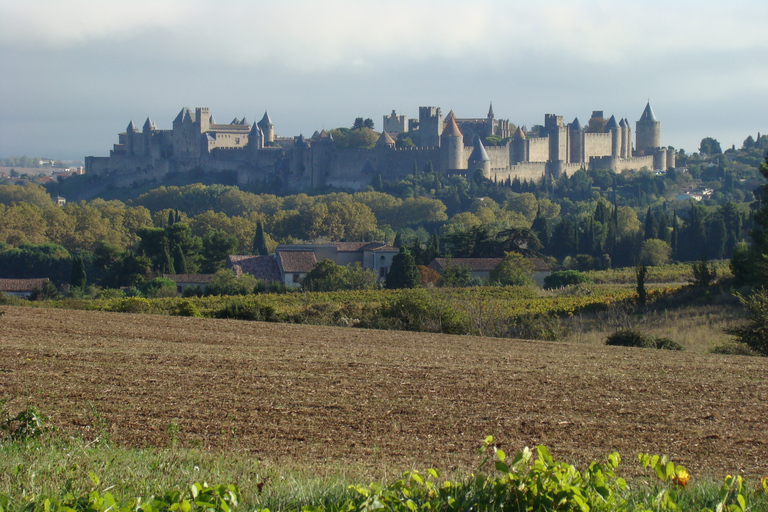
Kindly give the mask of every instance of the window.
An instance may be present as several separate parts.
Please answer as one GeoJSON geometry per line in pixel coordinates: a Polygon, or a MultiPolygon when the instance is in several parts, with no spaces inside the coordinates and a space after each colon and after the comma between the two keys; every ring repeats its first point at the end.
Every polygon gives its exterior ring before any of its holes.
{"type": "Polygon", "coordinates": [[[386,267],[380,267],[379,272],[379,277],[386,277],[387,271],[388,273],[388,268],[386,267]]]}

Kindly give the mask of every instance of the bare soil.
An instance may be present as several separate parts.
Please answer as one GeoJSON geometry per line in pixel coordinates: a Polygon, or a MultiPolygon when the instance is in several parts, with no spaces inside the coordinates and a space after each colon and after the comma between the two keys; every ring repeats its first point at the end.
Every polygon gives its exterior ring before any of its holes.
{"type": "Polygon", "coordinates": [[[768,472],[768,359],[572,344],[220,320],[14,307],[1,307],[6,314],[0,318],[0,398],[16,397],[10,405],[37,404],[59,431],[91,438],[102,435],[121,445],[140,447],[169,445],[168,425],[177,424],[180,445],[239,451],[258,458],[286,464],[324,463],[471,469],[478,464],[477,446],[491,433],[508,453],[545,443],[556,458],[576,463],[598,459],[616,449],[632,469],[637,452],[666,454],[696,474],[762,476],[768,472]]]}

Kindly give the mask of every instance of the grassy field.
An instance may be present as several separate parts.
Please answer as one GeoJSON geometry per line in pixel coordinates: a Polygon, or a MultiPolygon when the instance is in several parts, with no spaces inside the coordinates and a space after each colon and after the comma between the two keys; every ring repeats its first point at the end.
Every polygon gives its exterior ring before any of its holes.
{"type": "Polygon", "coordinates": [[[54,437],[28,446],[0,443],[0,502],[4,493],[23,503],[23,496],[61,496],[65,489],[82,492],[108,488],[118,497],[146,496],[170,489],[184,489],[190,482],[233,483],[242,489],[247,510],[266,506],[276,511],[349,497],[348,485],[373,480],[391,482],[407,469],[435,467],[447,477],[460,479],[478,468],[477,446],[488,433],[510,455],[526,446],[548,445],[555,457],[583,467],[615,450],[626,459],[618,473],[633,482],[633,495],[656,496],[658,483],[633,461],[639,452],[667,454],[690,471],[695,492],[717,496],[717,481],[727,474],[747,476],[750,491],[768,471],[764,418],[768,417],[768,360],[761,358],[395,331],[5,306],[0,333],[0,389],[10,415],[31,403],[39,407],[56,429],[54,437]],[[101,484],[95,486],[88,473],[98,475],[101,484]]]}

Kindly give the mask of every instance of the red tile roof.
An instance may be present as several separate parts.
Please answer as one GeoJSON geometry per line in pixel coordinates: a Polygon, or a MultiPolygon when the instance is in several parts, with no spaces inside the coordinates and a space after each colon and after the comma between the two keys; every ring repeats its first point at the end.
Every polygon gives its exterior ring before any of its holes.
{"type": "Polygon", "coordinates": [[[50,280],[47,278],[40,278],[36,279],[0,279],[0,291],[7,292],[30,292],[36,288],[39,288],[46,282],[50,280]]]}
{"type": "Polygon", "coordinates": [[[313,251],[278,251],[277,255],[281,267],[284,273],[307,273],[312,270],[317,263],[317,260],[313,251]]]}
{"type": "Polygon", "coordinates": [[[254,278],[269,282],[281,281],[280,272],[276,258],[271,255],[258,256],[246,255],[229,255],[227,262],[227,266],[233,269],[238,277],[244,273],[251,274],[254,278]]]}

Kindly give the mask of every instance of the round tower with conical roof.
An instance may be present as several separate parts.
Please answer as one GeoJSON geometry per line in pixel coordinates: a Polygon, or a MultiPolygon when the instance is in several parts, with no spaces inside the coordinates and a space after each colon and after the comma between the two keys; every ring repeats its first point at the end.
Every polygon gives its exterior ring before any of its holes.
{"type": "Polygon", "coordinates": [[[636,123],[636,148],[638,155],[653,154],[655,149],[661,147],[660,140],[660,123],[657,119],[650,105],[650,102],[648,102],[640,118],[636,123]]]}
{"type": "Polygon", "coordinates": [[[270,143],[274,142],[274,126],[266,110],[263,117],[258,123],[264,135],[265,143],[270,143]]]}
{"type": "Polygon", "coordinates": [[[491,169],[489,156],[482,143],[479,136],[475,136],[473,150],[468,160],[468,169],[472,175],[475,170],[479,169],[483,170],[483,174],[486,178],[490,178],[491,169]]]}
{"type": "Polygon", "coordinates": [[[443,162],[443,170],[464,169],[463,149],[464,147],[463,136],[456,123],[455,118],[451,118],[441,135],[440,150],[443,162]]]}

